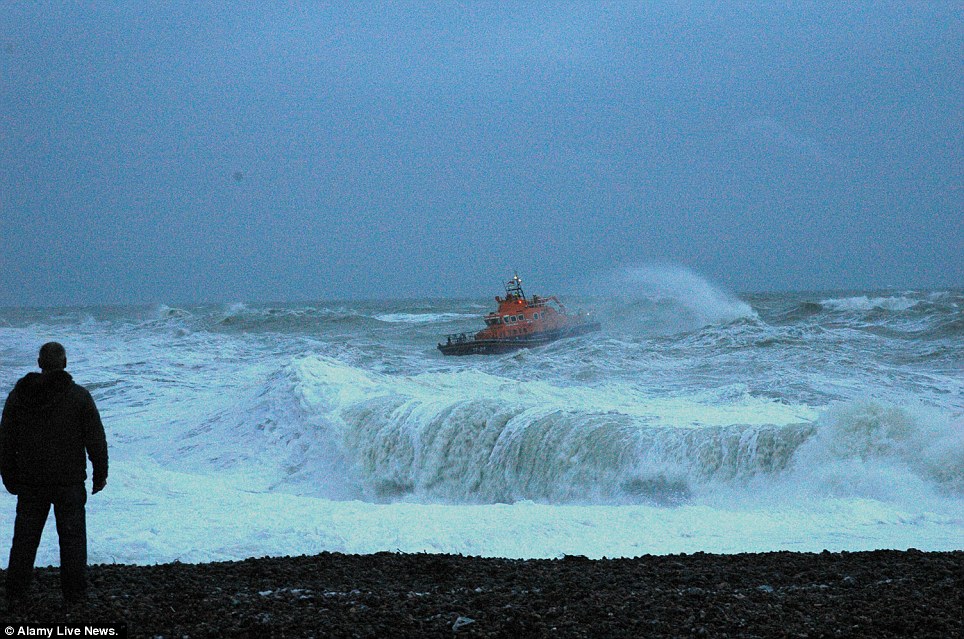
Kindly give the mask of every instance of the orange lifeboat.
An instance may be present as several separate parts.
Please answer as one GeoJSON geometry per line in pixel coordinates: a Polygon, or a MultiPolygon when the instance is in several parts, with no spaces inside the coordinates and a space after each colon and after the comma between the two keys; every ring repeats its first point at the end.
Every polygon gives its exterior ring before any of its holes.
{"type": "Polygon", "coordinates": [[[506,285],[506,297],[495,296],[498,308],[484,317],[486,327],[470,337],[463,333],[446,336],[446,342],[437,344],[437,348],[445,355],[491,354],[540,345],[562,338],[579,335],[600,330],[600,324],[588,313],[569,312],[555,296],[546,297],[534,296],[529,300],[523,292],[521,279],[516,274],[506,285]]]}

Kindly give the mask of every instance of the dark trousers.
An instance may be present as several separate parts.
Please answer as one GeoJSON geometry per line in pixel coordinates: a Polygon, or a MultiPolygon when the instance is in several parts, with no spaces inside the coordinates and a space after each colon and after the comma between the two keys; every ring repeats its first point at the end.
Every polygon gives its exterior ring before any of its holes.
{"type": "Polygon", "coordinates": [[[86,568],[87,558],[85,505],[87,498],[86,486],[82,483],[64,486],[36,487],[21,486],[19,490],[13,538],[7,574],[6,587],[7,599],[25,595],[31,582],[36,554],[51,505],[54,509],[60,549],[60,569],[61,587],[65,597],[72,598],[82,597],[86,591],[86,568]]]}

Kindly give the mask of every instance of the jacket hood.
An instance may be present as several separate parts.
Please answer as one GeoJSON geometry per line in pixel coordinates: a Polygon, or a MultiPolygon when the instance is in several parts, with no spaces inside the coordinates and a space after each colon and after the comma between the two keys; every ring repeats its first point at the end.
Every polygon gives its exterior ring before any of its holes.
{"type": "Polygon", "coordinates": [[[16,389],[23,403],[27,405],[33,405],[44,404],[64,394],[73,384],[72,376],[64,370],[50,372],[30,373],[17,382],[16,389]]]}

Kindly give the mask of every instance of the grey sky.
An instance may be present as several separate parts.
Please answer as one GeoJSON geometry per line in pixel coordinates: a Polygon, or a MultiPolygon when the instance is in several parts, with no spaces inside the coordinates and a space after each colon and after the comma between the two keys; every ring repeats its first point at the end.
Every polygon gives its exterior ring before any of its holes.
{"type": "Polygon", "coordinates": [[[734,290],[964,286],[964,22],[959,2],[854,3],[529,2],[326,3],[2,2],[0,17],[0,305],[296,300],[325,298],[489,295],[515,269],[544,294],[564,289],[595,270],[652,263],[680,263],[734,290]]]}

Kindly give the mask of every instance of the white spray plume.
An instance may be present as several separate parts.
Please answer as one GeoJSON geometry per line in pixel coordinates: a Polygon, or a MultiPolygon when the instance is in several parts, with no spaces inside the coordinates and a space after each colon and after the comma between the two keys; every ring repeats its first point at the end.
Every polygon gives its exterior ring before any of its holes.
{"type": "Polygon", "coordinates": [[[619,268],[596,276],[592,289],[595,294],[604,296],[611,301],[611,308],[604,309],[617,328],[663,333],[691,330],[710,325],[732,322],[741,319],[758,317],[750,305],[724,291],[690,269],[677,265],[645,265],[619,268]]]}

